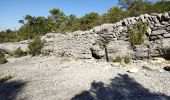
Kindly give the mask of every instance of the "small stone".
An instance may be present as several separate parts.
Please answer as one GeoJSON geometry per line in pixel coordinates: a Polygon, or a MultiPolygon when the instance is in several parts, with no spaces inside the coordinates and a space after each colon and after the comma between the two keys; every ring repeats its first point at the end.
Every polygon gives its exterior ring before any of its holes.
{"type": "Polygon", "coordinates": [[[138,68],[131,68],[133,69],[129,69],[128,72],[133,73],[137,73],[139,71],[138,68]]]}
{"type": "Polygon", "coordinates": [[[150,35],[152,32],[151,28],[147,28],[147,33],[150,37],[150,35]]]}
{"type": "Polygon", "coordinates": [[[161,73],[165,72],[161,69],[157,70],[161,73]]]}

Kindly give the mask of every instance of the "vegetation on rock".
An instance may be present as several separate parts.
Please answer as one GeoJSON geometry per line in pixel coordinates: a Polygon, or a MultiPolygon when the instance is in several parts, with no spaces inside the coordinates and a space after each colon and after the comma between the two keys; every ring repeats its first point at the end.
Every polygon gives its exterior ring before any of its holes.
{"type": "Polygon", "coordinates": [[[127,64],[131,63],[130,62],[130,57],[129,56],[125,56],[124,58],[124,62],[127,64]]]}
{"type": "Polygon", "coordinates": [[[120,56],[116,56],[114,60],[114,62],[121,62],[122,58],[120,56]]]}
{"type": "Polygon", "coordinates": [[[20,57],[25,56],[27,54],[20,49],[22,48],[19,48],[15,50],[13,54],[13,56],[17,58],[20,57]]]}
{"type": "Polygon", "coordinates": [[[5,56],[1,51],[0,53],[0,64],[3,64],[7,62],[7,59],[6,61],[5,56]]]}
{"type": "Polygon", "coordinates": [[[1,78],[0,79],[0,83],[4,82],[11,79],[13,77],[10,75],[6,76],[5,76],[1,78]]]}
{"type": "Polygon", "coordinates": [[[29,54],[31,54],[33,56],[40,55],[41,53],[41,49],[43,48],[44,44],[38,36],[37,38],[36,38],[31,42],[30,42],[28,46],[29,50],[29,54]]]}
{"type": "Polygon", "coordinates": [[[132,46],[137,45],[141,45],[144,41],[144,35],[146,34],[147,30],[147,24],[142,22],[143,21],[141,21],[137,23],[128,29],[128,32],[129,36],[132,46]]]}

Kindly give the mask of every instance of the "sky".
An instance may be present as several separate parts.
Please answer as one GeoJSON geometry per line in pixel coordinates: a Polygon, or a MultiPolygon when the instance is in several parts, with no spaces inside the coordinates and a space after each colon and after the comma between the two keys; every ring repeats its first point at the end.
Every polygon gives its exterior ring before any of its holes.
{"type": "MultiPolygon", "coordinates": [[[[62,11],[67,15],[74,14],[79,17],[91,12],[96,12],[100,14],[106,13],[108,9],[118,4],[118,0],[0,0],[0,31],[7,30],[5,29],[10,29],[14,30],[15,28],[17,29],[22,25],[17,22],[20,20],[26,15],[37,16],[42,16],[47,17],[49,14],[49,10],[53,9],[54,8],[58,8],[62,11]]],[[[149,0],[152,1],[157,1],[155,0],[149,0]]]]}

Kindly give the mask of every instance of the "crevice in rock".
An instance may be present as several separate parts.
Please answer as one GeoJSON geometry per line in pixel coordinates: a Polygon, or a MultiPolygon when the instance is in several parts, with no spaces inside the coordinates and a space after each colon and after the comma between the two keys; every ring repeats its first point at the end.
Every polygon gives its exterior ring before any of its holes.
{"type": "Polygon", "coordinates": [[[97,59],[101,59],[101,57],[95,53],[94,52],[90,47],[91,54],[93,58],[97,59]]]}
{"type": "Polygon", "coordinates": [[[163,58],[167,59],[165,60],[170,60],[170,48],[168,51],[167,49],[164,53],[163,58]]]}

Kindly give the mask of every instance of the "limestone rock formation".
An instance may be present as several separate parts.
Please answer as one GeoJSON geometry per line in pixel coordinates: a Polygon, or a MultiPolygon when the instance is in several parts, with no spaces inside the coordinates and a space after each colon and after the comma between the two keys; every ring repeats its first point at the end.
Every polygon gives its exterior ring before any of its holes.
{"type": "Polygon", "coordinates": [[[61,35],[53,33],[50,33],[43,37],[43,39],[47,41],[46,46],[44,49],[45,51],[48,50],[56,54],[57,54],[57,52],[63,51],[69,56],[74,56],[82,58],[90,58],[94,56],[98,58],[106,57],[105,56],[105,52],[101,45],[102,42],[107,44],[107,47],[109,59],[113,59],[116,55],[124,56],[128,55],[132,58],[137,59],[141,59],[153,57],[169,55],[170,45],[170,12],[166,12],[168,13],[155,14],[151,14],[151,15],[146,14],[136,17],[132,17],[124,19],[114,24],[104,24],[100,26],[97,26],[92,29],[88,31],[78,31],[71,33],[67,35],[61,35]],[[131,46],[130,40],[128,36],[128,32],[127,31],[129,26],[133,25],[141,20],[148,24],[147,32],[145,40],[143,45],[138,45],[134,47],[131,46]]]}
{"type": "MultiPolygon", "coordinates": [[[[112,24],[104,24],[100,26],[97,26],[90,30],[86,31],[76,31],[65,35],[63,34],[49,33],[42,37],[41,39],[46,41],[45,46],[42,51],[44,53],[48,53],[51,55],[57,55],[61,52],[64,52],[65,56],[71,56],[79,58],[88,59],[95,57],[101,59],[106,57],[105,53],[107,52],[108,53],[108,57],[112,60],[115,56],[119,55],[121,56],[125,56],[127,55],[134,59],[143,59],[153,57],[158,57],[162,56],[167,58],[170,57],[170,12],[165,12],[167,13],[155,14],[147,14],[141,15],[137,17],[132,17],[124,19],[116,23],[112,24]],[[144,43],[141,45],[137,45],[133,47],[131,46],[130,39],[128,35],[128,28],[133,25],[140,21],[142,21],[148,24],[147,31],[144,43]],[[106,46],[102,47],[103,43],[106,46]]],[[[18,48],[19,46],[24,52],[26,49],[27,43],[8,43],[4,44],[0,44],[0,49],[3,49],[11,51],[18,48]]]]}
{"type": "Polygon", "coordinates": [[[20,41],[22,42],[8,43],[4,43],[0,44],[0,50],[6,53],[13,53],[16,49],[20,48],[20,49],[25,52],[29,49],[28,48],[29,41],[20,41]]]}

